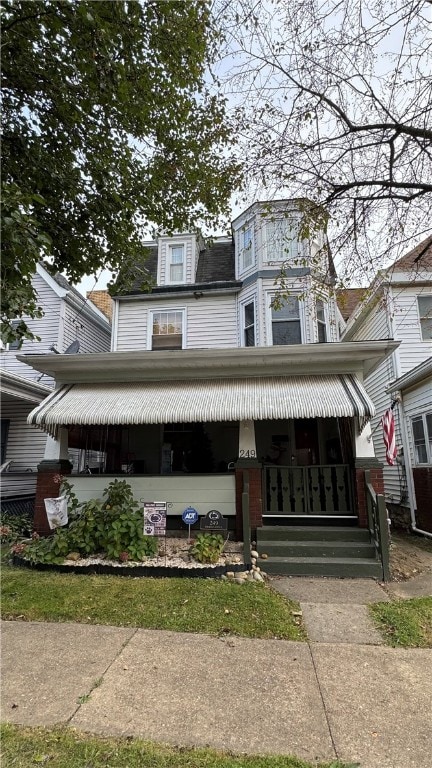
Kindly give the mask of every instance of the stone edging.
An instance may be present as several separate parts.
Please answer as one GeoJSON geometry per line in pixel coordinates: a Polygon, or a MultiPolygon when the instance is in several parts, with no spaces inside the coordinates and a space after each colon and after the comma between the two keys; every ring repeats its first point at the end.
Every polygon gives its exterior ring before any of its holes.
{"type": "Polygon", "coordinates": [[[13,555],[12,561],[13,565],[39,571],[53,571],[63,573],[129,576],[137,577],[198,578],[220,577],[228,572],[239,572],[249,570],[245,564],[239,564],[219,565],[202,568],[185,568],[165,566],[115,566],[99,563],[83,566],[64,565],[43,563],[33,563],[18,555],[13,555]]]}

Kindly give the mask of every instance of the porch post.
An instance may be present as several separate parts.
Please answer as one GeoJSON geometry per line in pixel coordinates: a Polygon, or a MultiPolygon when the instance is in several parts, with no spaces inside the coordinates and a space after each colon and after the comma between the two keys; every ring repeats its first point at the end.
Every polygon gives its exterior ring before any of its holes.
{"type": "Polygon", "coordinates": [[[68,458],[68,432],[67,428],[59,428],[56,439],[48,436],[45,451],[44,458],[38,465],[38,473],[36,490],[35,509],[33,526],[35,531],[41,535],[47,535],[51,533],[47,518],[44,501],[47,498],[56,498],[59,494],[59,475],[70,475],[72,466],[68,458]]]}
{"type": "Polygon", "coordinates": [[[372,437],[370,421],[366,424],[361,432],[358,419],[354,419],[355,439],[355,454],[356,486],[356,498],[359,521],[359,526],[366,528],[368,525],[365,484],[365,470],[370,470],[370,474],[371,482],[376,493],[384,495],[383,466],[376,458],[372,437]]]}
{"type": "Polygon", "coordinates": [[[249,504],[250,526],[252,530],[252,535],[255,537],[256,528],[262,526],[262,470],[257,458],[254,423],[253,420],[244,420],[239,422],[239,454],[238,459],[235,465],[236,485],[236,532],[239,539],[243,538],[242,498],[244,487],[244,480],[243,473],[247,469],[249,481],[249,504]]]}

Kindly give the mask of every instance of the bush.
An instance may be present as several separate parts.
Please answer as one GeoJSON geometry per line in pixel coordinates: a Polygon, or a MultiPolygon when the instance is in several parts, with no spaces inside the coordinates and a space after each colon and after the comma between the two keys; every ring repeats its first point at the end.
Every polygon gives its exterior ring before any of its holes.
{"type": "Polygon", "coordinates": [[[67,554],[73,551],[85,556],[104,552],[110,559],[133,560],[142,560],[155,554],[157,549],[157,539],[143,535],[143,514],[134,498],[130,487],[126,481],[113,480],[104,493],[105,501],[91,500],[80,506],[70,484],[62,483],[62,492],[68,497],[68,513],[71,508],[71,518],[67,528],[57,529],[52,536],[45,538],[38,538],[22,545],[19,553],[33,562],[62,564],[67,554]]]}
{"type": "Polygon", "coordinates": [[[23,537],[29,537],[31,534],[33,523],[31,515],[26,513],[13,514],[8,512],[4,513],[2,511],[0,531],[1,543],[6,543],[11,544],[19,539],[23,537]]]}
{"type": "Polygon", "coordinates": [[[216,563],[218,560],[223,550],[224,544],[223,537],[219,534],[203,533],[199,533],[194,543],[190,549],[190,554],[198,561],[202,563],[216,563]]]}

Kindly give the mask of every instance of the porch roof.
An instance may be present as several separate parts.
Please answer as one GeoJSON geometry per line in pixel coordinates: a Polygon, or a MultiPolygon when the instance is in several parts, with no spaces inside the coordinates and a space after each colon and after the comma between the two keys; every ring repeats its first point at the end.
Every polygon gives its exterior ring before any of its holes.
{"type": "Polygon", "coordinates": [[[300,375],[247,378],[230,378],[131,382],[125,383],[97,383],[66,385],[51,395],[29,415],[28,421],[52,433],[60,425],[112,425],[203,422],[329,417],[358,417],[362,423],[376,413],[373,404],[359,380],[354,375],[300,375]]]}

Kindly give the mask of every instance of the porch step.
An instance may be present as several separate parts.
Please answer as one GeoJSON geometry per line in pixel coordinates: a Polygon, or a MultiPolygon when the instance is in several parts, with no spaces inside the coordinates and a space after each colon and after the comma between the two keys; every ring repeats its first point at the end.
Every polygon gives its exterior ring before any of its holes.
{"type": "Polygon", "coordinates": [[[281,541],[260,541],[258,552],[261,554],[265,552],[270,557],[295,557],[350,558],[375,558],[375,548],[368,540],[350,541],[331,541],[305,540],[281,541]]]}
{"type": "Polygon", "coordinates": [[[262,527],[257,529],[257,543],[280,541],[331,541],[369,542],[369,530],[361,528],[346,526],[280,526],[271,525],[262,527]]]}
{"type": "Polygon", "coordinates": [[[264,526],[257,529],[257,551],[261,554],[268,554],[268,559],[258,559],[258,565],[269,574],[286,575],[382,578],[382,569],[368,530],[349,526],[264,526]]]}
{"type": "Polygon", "coordinates": [[[259,561],[267,573],[273,575],[322,576],[345,578],[382,578],[382,569],[379,561],[367,558],[337,558],[315,557],[274,557],[264,561],[259,561]]]}

